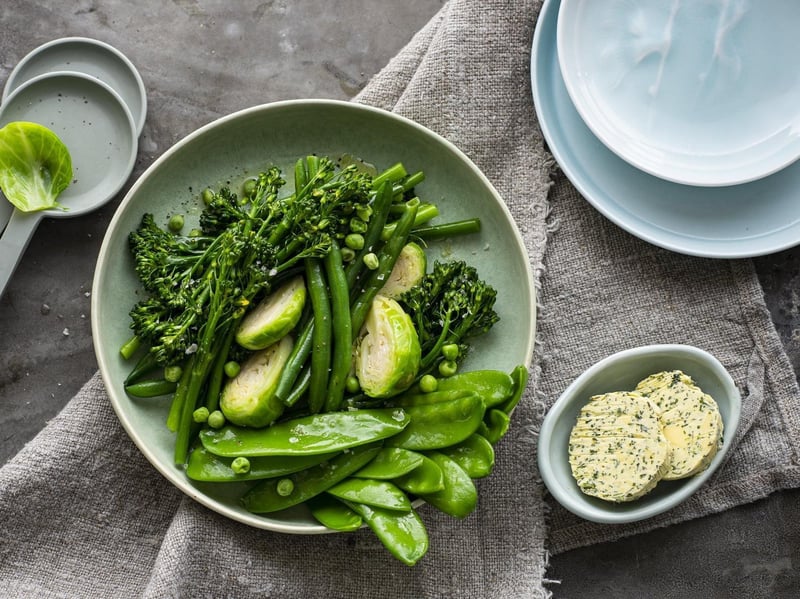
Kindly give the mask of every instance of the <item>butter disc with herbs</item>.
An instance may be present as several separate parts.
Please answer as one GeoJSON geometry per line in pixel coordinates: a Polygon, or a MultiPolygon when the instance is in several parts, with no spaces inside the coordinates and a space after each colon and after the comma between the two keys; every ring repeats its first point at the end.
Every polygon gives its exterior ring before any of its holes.
{"type": "Polygon", "coordinates": [[[612,392],[595,396],[583,407],[571,432],[569,440],[569,461],[573,476],[583,493],[611,502],[624,502],[636,500],[651,491],[666,473],[670,463],[670,446],[661,428],[658,409],[652,401],[640,393],[632,392],[612,392]]]}
{"type": "Polygon", "coordinates": [[[662,429],[672,449],[669,469],[664,476],[665,480],[681,479],[698,474],[708,467],[722,444],[723,426],[722,419],[717,405],[711,396],[701,390],[688,375],[679,370],[659,372],[646,378],[637,385],[636,391],[649,398],[659,408],[662,429]]]}

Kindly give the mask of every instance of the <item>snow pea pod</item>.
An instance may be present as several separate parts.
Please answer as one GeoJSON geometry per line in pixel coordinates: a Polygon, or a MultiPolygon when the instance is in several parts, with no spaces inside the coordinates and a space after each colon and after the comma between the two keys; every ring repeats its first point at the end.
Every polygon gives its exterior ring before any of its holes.
{"type": "Polygon", "coordinates": [[[505,412],[499,409],[491,409],[486,413],[484,421],[486,428],[485,434],[488,441],[492,444],[496,444],[507,433],[510,423],[510,416],[505,412]]]}
{"type": "Polygon", "coordinates": [[[196,443],[189,457],[186,472],[187,476],[193,480],[207,482],[226,482],[248,480],[256,480],[287,475],[318,464],[335,456],[336,453],[317,454],[308,456],[273,456],[253,457],[249,458],[250,468],[247,473],[236,473],[231,467],[232,458],[220,457],[206,450],[200,443],[196,443]]]}
{"type": "Polygon", "coordinates": [[[445,455],[435,451],[427,452],[428,457],[438,465],[443,472],[444,480],[444,488],[440,491],[428,494],[421,495],[422,499],[434,507],[445,513],[458,518],[464,518],[476,508],[478,496],[476,488],[471,478],[456,462],[445,455]]]}
{"type": "Polygon", "coordinates": [[[406,474],[410,472],[423,463],[424,455],[406,449],[391,447],[384,447],[373,460],[362,469],[355,473],[353,477],[383,480],[390,480],[406,474]]]}
{"type": "Polygon", "coordinates": [[[514,391],[514,381],[508,373],[498,370],[473,370],[475,371],[460,372],[452,376],[441,378],[438,382],[438,391],[459,390],[471,391],[479,395],[483,400],[486,407],[490,408],[504,403],[509,400],[514,391]]]}
{"type": "Polygon", "coordinates": [[[313,517],[319,522],[328,528],[333,530],[345,532],[357,530],[362,526],[363,522],[362,518],[342,502],[331,496],[323,493],[313,497],[306,502],[313,517]]]}
{"type": "Polygon", "coordinates": [[[375,457],[380,449],[379,443],[356,447],[330,460],[287,476],[263,480],[250,489],[242,498],[242,505],[249,511],[255,513],[266,513],[278,511],[301,503],[325,491],[348,477],[375,457]],[[288,487],[290,492],[282,491],[288,487]]]}
{"type": "Polygon", "coordinates": [[[506,403],[501,406],[501,409],[510,416],[513,411],[521,399],[526,387],[529,375],[527,368],[523,365],[519,365],[513,369],[510,375],[514,383],[514,389],[513,393],[506,403]]]}
{"type": "Polygon", "coordinates": [[[473,479],[482,478],[489,475],[492,471],[495,460],[495,454],[492,444],[484,437],[476,433],[456,445],[440,449],[439,452],[452,459],[473,479]]]}
{"type": "Polygon", "coordinates": [[[476,394],[472,390],[454,388],[446,390],[438,389],[435,391],[424,393],[409,393],[401,395],[392,399],[392,405],[405,408],[407,407],[428,405],[451,401],[476,394]]]}
{"type": "Polygon", "coordinates": [[[403,491],[391,482],[379,480],[358,478],[348,478],[328,489],[327,493],[339,499],[386,509],[400,511],[411,511],[411,502],[403,491]]]}
{"type": "Polygon", "coordinates": [[[147,380],[125,385],[125,390],[127,394],[133,397],[144,398],[148,398],[157,397],[174,393],[177,387],[177,383],[161,379],[155,380],[147,380]]]}
{"type": "Polygon", "coordinates": [[[252,429],[228,425],[216,430],[207,428],[200,432],[200,439],[207,450],[222,457],[283,455],[287,456],[308,455],[338,451],[390,437],[403,430],[409,423],[409,416],[399,407],[316,414],[285,421],[263,429],[252,429]]]}
{"type": "Polygon", "coordinates": [[[426,529],[422,521],[414,510],[406,512],[398,512],[351,502],[347,502],[348,506],[362,518],[392,555],[405,564],[411,566],[424,556],[428,549],[429,541],[426,529]]]}
{"type": "Polygon", "coordinates": [[[407,474],[394,479],[394,483],[400,488],[412,494],[419,495],[439,491],[444,488],[444,481],[443,474],[440,467],[431,459],[419,453],[424,458],[419,466],[407,474]]]}
{"type": "Polygon", "coordinates": [[[410,419],[409,424],[400,432],[387,440],[387,446],[400,447],[413,450],[425,450],[446,447],[461,442],[474,432],[482,421],[485,409],[482,399],[473,393],[457,399],[426,405],[414,405],[403,408],[410,419]]]}

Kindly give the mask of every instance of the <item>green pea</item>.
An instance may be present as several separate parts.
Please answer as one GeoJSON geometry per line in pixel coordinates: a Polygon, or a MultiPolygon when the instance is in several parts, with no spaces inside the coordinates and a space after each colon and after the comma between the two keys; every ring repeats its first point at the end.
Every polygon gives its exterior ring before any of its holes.
{"type": "Polygon", "coordinates": [[[438,370],[440,374],[444,377],[449,377],[455,375],[458,369],[457,363],[453,360],[444,360],[439,363],[438,370]]]}
{"type": "Polygon", "coordinates": [[[348,506],[363,519],[390,553],[404,564],[411,566],[424,556],[428,549],[429,543],[427,532],[422,521],[414,510],[406,512],[400,512],[348,502],[348,506]]]}
{"type": "MultiPolygon", "coordinates": [[[[325,491],[363,467],[379,452],[380,445],[375,443],[354,448],[318,465],[302,470],[282,479],[268,479],[260,482],[251,488],[242,498],[244,508],[254,513],[268,513],[281,510],[301,503],[325,491]],[[278,485],[281,480],[291,480],[294,488],[289,495],[281,495],[278,491],[278,485]]],[[[284,489],[287,483],[283,483],[284,489]]]]}
{"type": "Polygon", "coordinates": [[[459,355],[460,349],[458,344],[453,343],[451,344],[445,344],[442,348],[442,354],[446,361],[447,360],[452,361],[456,360],[459,355]]]}
{"type": "Polygon", "coordinates": [[[365,266],[370,270],[375,270],[379,267],[380,263],[377,256],[374,252],[370,252],[365,254],[362,259],[365,266]]]}
{"type": "Polygon", "coordinates": [[[249,459],[240,455],[231,462],[231,468],[235,474],[245,474],[250,471],[251,465],[249,459]]]}
{"type": "Polygon", "coordinates": [[[411,502],[403,491],[389,481],[364,478],[348,478],[328,489],[327,493],[340,499],[381,508],[406,512],[411,510],[411,502]]]}
{"type": "Polygon", "coordinates": [[[319,522],[328,528],[334,530],[346,532],[358,530],[362,526],[363,522],[362,518],[351,509],[339,500],[329,495],[323,493],[308,500],[306,503],[313,517],[319,522]]]}
{"type": "Polygon", "coordinates": [[[234,378],[240,373],[241,367],[239,363],[235,361],[231,360],[224,364],[223,369],[225,373],[228,378],[234,378]]]}
{"type": "Polygon", "coordinates": [[[414,405],[403,408],[410,418],[409,424],[400,432],[386,441],[387,446],[401,447],[414,450],[438,449],[461,442],[474,432],[481,423],[485,409],[482,399],[477,394],[470,394],[457,399],[424,405],[414,405]]]}
{"type": "Polygon", "coordinates": [[[257,185],[257,181],[254,179],[247,179],[244,183],[242,187],[242,192],[244,196],[249,197],[253,195],[256,190],[257,185]]]}
{"type": "Polygon", "coordinates": [[[348,376],[346,380],[346,389],[348,393],[354,394],[360,392],[360,384],[356,376],[348,376]]]}
{"type": "Polygon", "coordinates": [[[177,365],[173,365],[165,367],[164,372],[164,379],[170,382],[177,383],[180,379],[183,371],[181,366],[177,365]]]}
{"type": "Polygon", "coordinates": [[[203,234],[202,230],[198,228],[194,228],[189,231],[188,236],[189,238],[201,237],[203,234]]]}
{"type": "Polygon", "coordinates": [[[179,232],[183,228],[184,224],[184,217],[179,214],[171,216],[168,222],[168,226],[169,230],[175,232],[179,232]]]}
{"type": "Polygon", "coordinates": [[[373,213],[372,207],[368,205],[360,205],[356,207],[356,213],[359,218],[364,221],[369,221],[373,213]]]}
{"type": "Polygon", "coordinates": [[[210,188],[205,188],[201,194],[201,199],[205,205],[209,205],[213,201],[215,194],[210,188]]]}
{"type": "Polygon", "coordinates": [[[223,413],[219,410],[215,410],[208,415],[207,424],[213,429],[218,429],[222,428],[226,424],[226,420],[223,413]]]}
{"type": "Polygon", "coordinates": [[[424,393],[430,393],[436,391],[438,387],[438,380],[433,375],[427,374],[420,379],[419,384],[419,389],[424,393]]]}
{"type": "Polygon", "coordinates": [[[343,262],[351,262],[356,256],[356,252],[346,246],[341,248],[341,253],[343,262]]]}
{"type": "Polygon", "coordinates": [[[426,455],[437,464],[443,472],[444,488],[436,492],[422,495],[423,499],[432,506],[449,515],[459,518],[463,518],[470,514],[476,508],[478,497],[477,490],[472,480],[466,472],[453,460],[441,453],[433,451],[426,455]]]}
{"type": "Polygon", "coordinates": [[[345,245],[352,250],[360,250],[364,247],[365,241],[363,235],[356,233],[351,233],[345,237],[345,245]]]}
{"type": "Polygon", "coordinates": [[[192,415],[194,422],[199,423],[206,423],[208,419],[210,413],[207,407],[203,406],[202,407],[195,409],[192,415]]]}
{"type": "Polygon", "coordinates": [[[289,497],[294,490],[295,486],[293,480],[289,478],[283,478],[278,481],[276,485],[276,491],[279,496],[284,497],[289,497]]]}

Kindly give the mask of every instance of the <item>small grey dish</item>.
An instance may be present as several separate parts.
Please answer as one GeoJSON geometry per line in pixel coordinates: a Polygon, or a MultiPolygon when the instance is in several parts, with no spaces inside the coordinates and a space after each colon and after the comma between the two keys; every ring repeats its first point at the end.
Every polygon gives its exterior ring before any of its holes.
{"type": "Polygon", "coordinates": [[[113,89],[122,99],[130,111],[135,124],[137,137],[141,134],[144,125],[147,109],[146,91],[142,78],[132,62],[116,48],[102,41],[83,37],[68,37],[50,41],[36,48],[23,57],[9,75],[3,91],[2,99],[4,103],[10,94],[24,83],[41,75],[59,71],[69,71],[85,74],[98,79],[113,89]]]}
{"type": "Polygon", "coordinates": [[[541,429],[538,446],[538,464],[543,481],[554,498],[568,510],[589,521],[614,524],[644,520],[671,509],[686,500],[706,481],[725,460],[738,426],[741,408],[740,394],[731,376],[717,359],[706,351],[687,345],[667,344],[645,346],[622,351],[605,358],[588,369],[570,384],[557,400],[546,416],[541,429]],[[648,494],[634,501],[622,503],[609,502],[584,494],[573,479],[568,457],[569,436],[581,409],[593,395],[615,391],[632,391],[642,379],[657,372],[680,369],[693,378],[696,384],[717,402],[724,424],[723,444],[707,469],[692,477],[679,480],[662,481],[648,494]]]}

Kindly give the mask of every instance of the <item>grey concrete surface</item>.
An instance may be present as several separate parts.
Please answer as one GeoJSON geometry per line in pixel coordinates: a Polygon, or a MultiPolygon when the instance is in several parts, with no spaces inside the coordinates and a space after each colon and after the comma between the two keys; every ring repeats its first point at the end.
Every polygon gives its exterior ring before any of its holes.
{"type": "MultiPolygon", "coordinates": [[[[137,2],[90,0],[26,2],[22,0],[5,0],[0,7],[0,84],[4,84],[12,68],[29,50],[54,38],[75,35],[94,37],[111,43],[127,54],[140,70],[148,90],[149,110],[135,170],[130,182],[175,141],[201,125],[237,109],[274,100],[309,97],[347,99],[357,92],[443,4],[443,0],[408,0],[404,2],[353,0],[330,3],[300,1],[146,0],[137,2]]],[[[608,597],[799,597],[800,589],[800,491],[788,491],[721,514],[616,542],[569,552],[552,558],[549,576],[562,582],[550,585],[555,598],[608,597]]],[[[90,300],[93,271],[102,236],[122,193],[106,207],[80,218],[42,221],[0,303],[0,464],[10,458],[52,418],[96,369],[90,330],[90,300]]],[[[799,249],[756,260],[772,314],[796,368],[800,368],[799,249]]]]}

